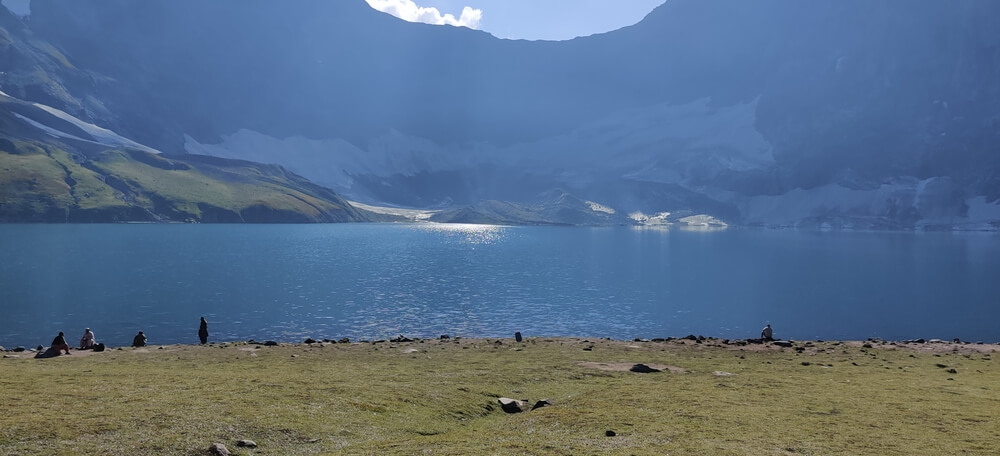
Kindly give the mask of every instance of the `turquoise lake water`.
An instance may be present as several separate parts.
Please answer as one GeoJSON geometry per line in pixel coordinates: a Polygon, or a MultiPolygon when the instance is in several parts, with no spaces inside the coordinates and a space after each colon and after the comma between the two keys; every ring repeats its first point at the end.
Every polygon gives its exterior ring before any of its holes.
{"type": "Polygon", "coordinates": [[[152,344],[197,343],[199,316],[209,320],[210,340],[259,340],[300,341],[307,337],[375,340],[401,334],[425,338],[448,334],[468,337],[557,336],[607,337],[622,339],[699,335],[735,338],[757,337],[765,323],[773,324],[776,337],[797,339],[932,338],[1000,341],[1000,235],[985,233],[879,233],[733,229],[709,232],[621,228],[511,227],[464,225],[347,224],[319,225],[150,225],[0,225],[0,346],[47,345],[60,330],[76,342],[88,326],[100,340],[111,345],[127,345],[138,330],[144,330],[152,344]]]}

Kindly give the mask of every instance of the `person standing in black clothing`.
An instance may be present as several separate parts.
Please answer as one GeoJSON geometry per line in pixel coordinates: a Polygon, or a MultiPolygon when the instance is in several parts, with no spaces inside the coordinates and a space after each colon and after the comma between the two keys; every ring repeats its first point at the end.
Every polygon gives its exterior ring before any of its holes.
{"type": "Polygon", "coordinates": [[[198,333],[200,340],[201,344],[206,344],[208,337],[207,322],[205,317],[201,317],[200,323],[200,327],[198,333]]]}
{"type": "Polygon", "coordinates": [[[61,350],[65,350],[65,354],[70,355],[69,347],[65,339],[63,332],[59,332],[58,336],[52,341],[51,348],[57,351],[57,354],[61,350]]]}

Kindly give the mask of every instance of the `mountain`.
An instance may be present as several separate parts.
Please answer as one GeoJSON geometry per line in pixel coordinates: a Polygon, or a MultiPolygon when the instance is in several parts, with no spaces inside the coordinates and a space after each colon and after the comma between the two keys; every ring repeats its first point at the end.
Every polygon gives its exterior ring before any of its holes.
{"type": "Polygon", "coordinates": [[[356,209],[338,195],[278,166],[198,155],[167,155],[45,105],[25,102],[0,93],[0,203],[0,222],[87,222],[168,221],[243,223],[370,221],[385,218],[356,209]]]}
{"type": "Polygon", "coordinates": [[[538,195],[558,190],[620,213],[702,213],[736,225],[915,229],[999,229],[1000,223],[1000,34],[991,18],[1000,17],[1000,3],[990,0],[759,0],[669,0],[633,27],[563,42],[505,41],[475,30],[407,23],[370,9],[362,0],[239,1],[113,0],[49,0],[34,3],[26,20],[0,11],[0,90],[19,100],[42,104],[167,155],[195,154],[275,164],[358,201],[424,208],[462,208],[468,213],[519,214],[531,223],[559,204],[538,207],[538,195]]]}

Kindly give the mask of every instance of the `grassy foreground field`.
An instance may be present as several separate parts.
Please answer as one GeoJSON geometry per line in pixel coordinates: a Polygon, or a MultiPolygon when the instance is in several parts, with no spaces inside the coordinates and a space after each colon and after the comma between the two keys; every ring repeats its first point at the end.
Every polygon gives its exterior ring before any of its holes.
{"type": "Polygon", "coordinates": [[[916,455],[997,455],[1000,432],[1000,347],[993,345],[918,344],[904,345],[798,341],[792,349],[766,345],[733,346],[714,341],[629,342],[591,339],[461,340],[384,343],[260,346],[242,343],[114,349],[103,353],[83,353],[38,360],[23,352],[20,358],[0,358],[0,455],[116,455],[207,454],[211,443],[223,443],[236,455],[380,454],[527,454],[916,455]],[[551,406],[511,415],[501,410],[497,397],[551,401],[551,406]],[[638,362],[664,371],[638,374],[627,370],[638,362]],[[257,448],[236,447],[239,439],[255,440],[257,448]]]}

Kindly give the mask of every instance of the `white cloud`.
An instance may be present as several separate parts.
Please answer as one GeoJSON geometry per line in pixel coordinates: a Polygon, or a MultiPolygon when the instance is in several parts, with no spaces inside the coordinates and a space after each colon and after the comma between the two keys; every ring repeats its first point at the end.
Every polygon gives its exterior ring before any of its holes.
{"type": "Polygon", "coordinates": [[[451,14],[443,14],[435,7],[421,7],[412,0],[365,0],[372,8],[410,22],[418,22],[437,25],[450,25],[478,29],[483,13],[481,9],[474,9],[467,6],[463,8],[461,15],[457,18],[451,14]]]}

